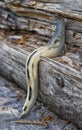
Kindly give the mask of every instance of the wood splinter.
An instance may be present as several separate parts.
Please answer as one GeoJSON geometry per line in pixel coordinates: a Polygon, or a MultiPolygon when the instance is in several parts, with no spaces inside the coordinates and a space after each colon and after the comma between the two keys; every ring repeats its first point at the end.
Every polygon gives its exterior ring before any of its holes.
{"type": "Polygon", "coordinates": [[[40,121],[33,121],[23,120],[19,120],[13,121],[19,124],[27,124],[40,125],[44,125],[44,128],[48,128],[48,121],[52,120],[52,118],[49,114],[47,117],[44,117],[43,113],[41,113],[41,117],[40,121]]]}
{"type": "Polygon", "coordinates": [[[19,124],[31,124],[40,125],[44,125],[45,128],[49,127],[48,126],[47,122],[38,121],[34,121],[22,120],[15,120],[17,121],[13,121],[19,124]]]}

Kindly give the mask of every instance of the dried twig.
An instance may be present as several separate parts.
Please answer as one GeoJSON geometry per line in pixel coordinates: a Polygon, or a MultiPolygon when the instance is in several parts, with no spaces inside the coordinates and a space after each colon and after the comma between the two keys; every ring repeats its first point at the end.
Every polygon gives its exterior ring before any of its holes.
{"type": "Polygon", "coordinates": [[[17,121],[13,121],[19,124],[33,124],[42,125],[44,124],[40,121],[34,121],[22,120],[15,120],[17,121]]]}
{"type": "Polygon", "coordinates": [[[45,123],[41,121],[34,121],[22,120],[15,120],[17,121],[13,121],[19,124],[29,124],[40,125],[44,125],[46,129],[48,126],[46,121],[45,123]]]}
{"type": "Polygon", "coordinates": [[[44,117],[43,113],[41,113],[41,120],[39,121],[33,121],[23,120],[19,120],[13,121],[20,124],[33,124],[40,125],[44,125],[45,128],[49,127],[48,126],[48,121],[52,119],[52,117],[50,116],[44,117]]]}

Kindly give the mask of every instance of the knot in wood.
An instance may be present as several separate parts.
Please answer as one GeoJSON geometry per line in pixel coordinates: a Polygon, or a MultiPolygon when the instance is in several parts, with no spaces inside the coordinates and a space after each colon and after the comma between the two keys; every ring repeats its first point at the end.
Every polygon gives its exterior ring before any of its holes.
{"type": "Polygon", "coordinates": [[[54,77],[55,75],[55,81],[57,85],[61,88],[65,87],[64,86],[64,82],[63,79],[59,73],[55,73],[54,77]]]}

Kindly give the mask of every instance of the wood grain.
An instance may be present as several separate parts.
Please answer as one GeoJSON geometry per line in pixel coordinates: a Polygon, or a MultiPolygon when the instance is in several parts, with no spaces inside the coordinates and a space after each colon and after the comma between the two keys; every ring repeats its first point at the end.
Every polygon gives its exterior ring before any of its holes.
{"type": "Polygon", "coordinates": [[[55,31],[57,18],[57,14],[64,18],[65,22],[66,30],[66,37],[65,52],[64,49],[62,54],[61,52],[61,57],[52,59],[42,58],[41,57],[41,61],[39,64],[39,94],[38,99],[40,100],[56,113],[58,114],[65,119],[71,120],[71,122],[75,123],[81,130],[82,128],[82,1],[80,0],[68,0],[70,1],[64,0],[50,0],[52,1],[46,0],[34,0],[26,1],[28,0],[20,1],[14,1],[10,0],[10,1],[5,0],[0,2],[0,29],[1,29],[5,31],[0,31],[0,73],[10,80],[11,80],[17,83],[21,88],[26,90],[25,66],[26,59],[27,57],[32,51],[40,46],[47,44],[47,43],[55,31]]]}
{"type": "MultiPolygon", "coordinates": [[[[69,51],[68,53],[64,54],[64,56],[54,59],[43,58],[41,57],[41,60],[39,65],[39,95],[38,98],[41,101],[49,107],[49,108],[57,114],[61,115],[65,119],[71,120],[72,122],[75,123],[79,128],[82,128],[82,124],[81,123],[82,122],[82,59],[80,53],[78,54],[77,52],[76,54],[70,53],[69,51]]],[[[17,83],[21,88],[26,90],[28,88],[26,87],[26,78],[25,78],[25,62],[28,55],[33,49],[31,50],[29,49],[29,46],[30,46],[30,49],[32,45],[31,46],[29,45],[29,40],[27,45],[25,43],[23,45],[17,44],[16,43],[11,44],[11,43],[4,38],[5,39],[5,42],[3,41],[0,43],[0,72],[4,76],[10,80],[11,80],[17,83]],[[29,45],[26,50],[26,46],[29,45]]],[[[31,35],[31,41],[33,39],[33,35],[31,35]]],[[[39,40],[41,41],[41,36],[39,40]]],[[[34,38],[36,35],[34,35],[34,38]]],[[[43,41],[43,38],[42,38],[42,41],[43,41]]],[[[35,48],[37,48],[35,45],[35,48]]]]}

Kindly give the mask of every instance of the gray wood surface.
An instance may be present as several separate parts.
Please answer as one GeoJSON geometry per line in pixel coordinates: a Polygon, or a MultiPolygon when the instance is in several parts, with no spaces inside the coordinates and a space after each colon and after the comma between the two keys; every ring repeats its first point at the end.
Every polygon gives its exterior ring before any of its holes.
{"type": "MultiPolygon", "coordinates": [[[[50,2],[49,1],[45,3],[43,2],[38,2],[37,0],[29,1],[29,2],[25,0],[25,3],[24,1],[20,2],[12,1],[14,2],[9,1],[4,2],[0,2],[0,28],[4,28],[7,29],[12,28],[12,29],[29,30],[34,30],[35,28],[34,24],[33,20],[34,21],[36,22],[36,26],[39,26],[37,25],[40,21],[41,23],[41,28],[42,26],[42,25],[46,24],[46,21],[49,25],[49,23],[53,23],[54,25],[55,20],[54,16],[55,14],[59,14],[63,17],[66,17],[71,20],[68,20],[67,19],[67,24],[66,28],[70,30],[73,30],[77,32],[82,32],[82,1],[80,0],[69,1],[63,0],[62,2],[60,1],[59,0],[57,4],[56,2],[58,1],[54,0],[54,3],[50,2]],[[77,20],[73,20],[71,19],[75,19],[77,20]],[[79,22],[76,21],[80,20],[79,21],[79,22]],[[32,24],[33,22],[33,26],[32,24]]],[[[39,33],[41,32],[40,30],[39,33]]],[[[37,29],[36,31],[38,31],[37,29]]],[[[43,29],[44,31],[44,28],[43,29]]],[[[52,28],[51,29],[52,31],[52,28]]],[[[50,37],[50,34],[49,35],[50,37]]]]}
{"type": "MultiPolygon", "coordinates": [[[[41,56],[41,61],[39,65],[39,94],[38,98],[40,102],[41,101],[53,111],[58,114],[65,119],[68,119],[75,123],[79,128],[82,128],[82,123],[81,125],[82,119],[82,66],[82,58],[80,54],[81,53],[72,54],[74,53],[69,52],[64,55],[58,58],[52,59],[42,58],[41,56]]],[[[30,38],[28,40],[28,47],[19,44],[13,43],[12,44],[4,37],[0,44],[0,74],[17,83],[21,88],[26,89],[25,67],[25,65],[26,59],[29,53],[35,49],[33,47],[37,48],[39,46],[31,44],[31,47],[29,42],[30,38]]],[[[32,36],[31,40],[35,39],[34,38],[33,35],[30,36],[32,36]]],[[[10,37],[8,33],[8,37],[6,38],[10,37]]],[[[43,36],[42,39],[43,41],[43,36]]]]}
{"type": "MultiPolygon", "coordinates": [[[[13,121],[15,121],[20,117],[21,111],[21,107],[23,104],[25,100],[25,95],[26,95],[24,91],[18,87],[15,83],[11,82],[0,76],[0,130],[30,130],[28,129],[33,130],[45,130],[44,125],[40,125],[26,124],[18,124],[13,121]],[[18,94],[22,97],[19,98],[16,98],[16,93],[20,93],[18,94]]],[[[26,118],[21,120],[34,121],[38,121],[36,122],[40,121],[41,115],[42,112],[45,118],[49,116],[53,117],[51,121],[48,121],[48,126],[47,130],[63,130],[61,129],[65,126],[65,128],[69,129],[72,130],[70,129],[79,130],[71,123],[70,123],[66,125],[65,125],[65,121],[60,119],[61,118],[59,118],[52,112],[46,107],[41,103],[37,102],[31,111],[26,117],[24,117],[26,118]]]]}
{"type": "Polygon", "coordinates": [[[58,114],[65,119],[71,120],[71,122],[75,123],[81,130],[82,128],[82,1],[80,0],[72,0],[68,1],[64,0],[63,1],[59,0],[50,0],[52,1],[46,0],[42,0],[38,1],[38,0],[29,1],[24,0],[20,2],[21,1],[11,1],[3,0],[1,1],[0,2],[0,28],[5,30],[4,31],[0,31],[0,74],[1,74],[10,80],[16,82],[21,88],[26,90],[25,66],[26,59],[29,54],[30,53],[35,49],[42,45],[45,45],[53,34],[55,30],[56,20],[56,15],[58,14],[65,18],[66,32],[66,40],[65,49],[66,50],[61,53],[61,57],[52,59],[49,59],[41,57],[41,61],[39,65],[39,94],[38,99],[40,100],[56,113],[58,114]]]}

